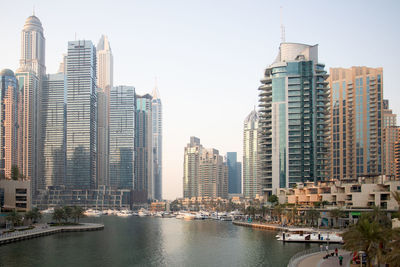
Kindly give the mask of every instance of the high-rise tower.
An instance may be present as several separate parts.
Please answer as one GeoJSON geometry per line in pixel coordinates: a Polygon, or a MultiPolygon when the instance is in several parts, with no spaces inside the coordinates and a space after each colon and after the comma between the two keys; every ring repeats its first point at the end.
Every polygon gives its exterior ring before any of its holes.
{"type": "Polygon", "coordinates": [[[94,188],[96,185],[96,163],[97,159],[96,152],[96,125],[97,121],[96,116],[97,103],[96,90],[96,50],[91,41],[83,40],[68,42],[67,69],[67,132],[66,149],[67,163],[66,184],[71,187],[80,188],[94,188]]]}
{"type": "Polygon", "coordinates": [[[97,54],[97,84],[98,88],[97,95],[97,148],[97,184],[110,186],[109,175],[109,142],[110,134],[109,130],[110,118],[110,91],[113,85],[113,57],[109,41],[107,36],[103,35],[102,36],[96,48],[97,54]]]}
{"type": "Polygon", "coordinates": [[[19,114],[18,102],[19,98],[19,93],[17,81],[13,71],[5,69],[0,72],[0,146],[0,177],[4,177],[11,178],[12,167],[18,164],[18,148],[19,114]]]}
{"type": "Polygon", "coordinates": [[[328,165],[329,103],[329,91],[326,80],[328,76],[324,69],[324,65],[318,62],[318,46],[294,43],[281,43],[278,57],[266,70],[259,89],[260,144],[261,184],[264,195],[275,194],[278,188],[293,187],[297,182],[322,180],[328,176],[326,169],[328,165]]]}
{"type": "Polygon", "coordinates": [[[255,198],[256,196],[261,194],[260,180],[259,165],[259,148],[258,144],[259,132],[259,117],[257,112],[254,110],[244,119],[243,145],[243,196],[251,198],[255,198]]]}
{"type": "Polygon", "coordinates": [[[237,162],[237,152],[227,152],[226,158],[226,162],[228,167],[228,193],[231,194],[241,194],[242,188],[241,183],[242,185],[242,166],[240,162],[237,162]]]}
{"type": "Polygon", "coordinates": [[[338,179],[350,178],[355,179],[360,176],[382,174],[383,169],[382,162],[383,153],[382,140],[382,99],[383,95],[382,90],[383,72],[382,68],[352,67],[348,69],[344,68],[331,68],[329,80],[331,91],[331,96],[330,100],[331,104],[331,147],[330,151],[331,165],[331,178],[338,179]]]}
{"type": "Polygon", "coordinates": [[[383,156],[383,174],[391,177],[395,177],[396,173],[395,158],[395,144],[399,138],[400,130],[397,124],[397,116],[392,111],[389,107],[389,100],[383,100],[383,156]]]}
{"type": "Polygon", "coordinates": [[[110,132],[109,175],[110,179],[108,184],[113,188],[134,189],[134,176],[135,134],[135,117],[136,113],[135,92],[135,88],[128,86],[116,86],[111,89],[110,94],[110,132]]]}
{"type": "Polygon", "coordinates": [[[153,146],[152,153],[153,153],[152,157],[153,165],[154,195],[155,199],[162,200],[162,107],[161,100],[159,97],[159,93],[156,85],[152,94],[152,103],[151,101],[152,107],[152,148],[153,146]]]}
{"type": "Polygon", "coordinates": [[[134,184],[135,190],[147,193],[147,199],[154,199],[154,185],[152,171],[152,108],[152,96],[148,94],[142,96],[136,95],[136,112],[135,135],[135,186],[134,184]]]}

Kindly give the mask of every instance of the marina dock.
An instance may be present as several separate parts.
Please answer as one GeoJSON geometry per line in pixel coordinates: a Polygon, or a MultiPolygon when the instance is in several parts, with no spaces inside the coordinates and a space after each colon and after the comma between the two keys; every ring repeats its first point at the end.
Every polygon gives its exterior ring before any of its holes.
{"type": "Polygon", "coordinates": [[[105,225],[101,224],[87,223],[77,225],[56,226],[52,226],[42,225],[30,230],[19,231],[17,230],[13,232],[9,233],[4,233],[0,235],[0,245],[34,238],[64,232],[71,232],[92,231],[103,230],[105,225]]]}

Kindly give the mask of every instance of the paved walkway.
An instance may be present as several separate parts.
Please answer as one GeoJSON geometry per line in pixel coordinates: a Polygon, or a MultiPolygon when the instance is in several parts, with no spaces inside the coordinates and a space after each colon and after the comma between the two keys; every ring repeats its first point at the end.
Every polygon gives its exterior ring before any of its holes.
{"type": "MultiPolygon", "coordinates": [[[[323,258],[326,254],[325,250],[324,252],[316,253],[304,258],[299,262],[297,266],[300,267],[333,267],[340,266],[338,257],[334,256],[327,259],[323,259],[323,258]]],[[[350,266],[351,255],[351,252],[350,252],[343,250],[339,250],[339,255],[343,255],[343,265],[341,266],[348,267],[350,266]]]]}

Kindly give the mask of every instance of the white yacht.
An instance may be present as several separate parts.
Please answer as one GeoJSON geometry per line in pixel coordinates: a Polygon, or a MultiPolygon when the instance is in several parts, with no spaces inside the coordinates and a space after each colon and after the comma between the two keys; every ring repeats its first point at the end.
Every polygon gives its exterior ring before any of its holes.
{"type": "Polygon", "coordinates": [[[89,209],[85,211],[84,214],[85,216],[92,217],[100,217],[101,214],[102,216],[102,212],[98,210],[90,209],[89,209]]]}
{"type": "Polygon", "coordinates": [[[278,241],[289,242],[301,242],[322,243],[328,243],[326,242],[335,243],[343,243],[343,239],[338,232],[334,232],[320,231],[309,228],[295,228],[291,229],[287,229],[287,231],[279,233],[276,237],[278,241]]]}
{"type": "Polygon", "coordinates": [[[133,215],[131,211],[129,210],[122,210],[118,212],[117,213],[116,215],[120,217],[128,217],[133,215]]]}
{"type": "Polygon", "coordinates": [[[39,211],[43,214],[50,214],[54,213],[54,207],[50,208],[49,208],[45,210],[39,211]]]}

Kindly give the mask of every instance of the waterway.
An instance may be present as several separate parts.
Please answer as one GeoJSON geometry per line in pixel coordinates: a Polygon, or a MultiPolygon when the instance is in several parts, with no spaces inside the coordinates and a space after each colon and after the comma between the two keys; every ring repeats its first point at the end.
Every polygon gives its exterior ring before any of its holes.
{"type": "Polygon", "coordinates": [[[9,267],[18,266],[62,267],[77,266],[226,266],[286,266],[291,256],[300,251],[316,245],[297,243],[283,243],[275,240],[276,232],[236,226],[229,222],[223,222],[210,220],[200,221],[186,221],[173,218],[135,217],[122,218],[114,216],[103,216],[98,218],[87,218],[83,221],[103,223],[105,227],[103,231],[70,233],[62,233],[0,246],[0,265],[9,267]]]}

